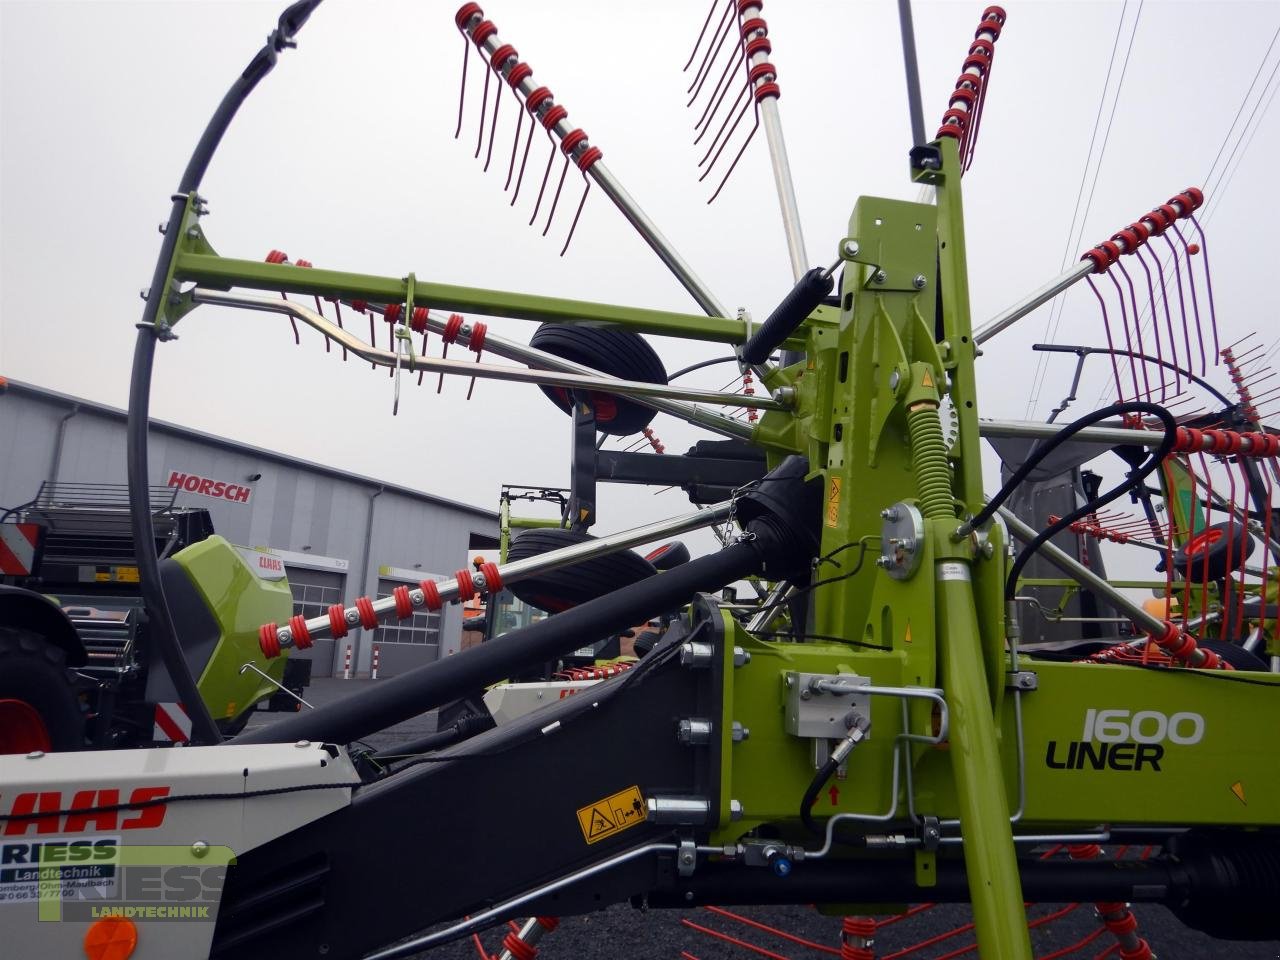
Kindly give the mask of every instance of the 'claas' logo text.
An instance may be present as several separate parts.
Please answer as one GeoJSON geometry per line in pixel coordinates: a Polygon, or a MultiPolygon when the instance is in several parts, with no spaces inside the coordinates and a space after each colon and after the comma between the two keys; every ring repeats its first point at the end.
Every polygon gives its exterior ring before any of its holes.
{"type": "Polygon", "coordinates": [[[58,835],[62,834],[157,828],[163,823],[168,808],[165,804],[153,802],[169,795],[170,789],[167,785],[133,788],[128,799],[129,804],[153,804],[139,809],[121,809],[121,791],[113,788],[76,791],[68,804],[60,791],[23,792],[15,795],[7,806],[0,796],[0,811],[5,818],[1,823],[4,836],[25,836],[33,831],[38,835],[58,835]]]}

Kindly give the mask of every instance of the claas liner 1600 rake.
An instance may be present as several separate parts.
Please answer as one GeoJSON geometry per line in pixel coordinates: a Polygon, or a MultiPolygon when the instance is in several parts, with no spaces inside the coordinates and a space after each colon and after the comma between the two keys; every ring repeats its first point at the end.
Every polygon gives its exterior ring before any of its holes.
{"type": "MultiPolygon", "coordinates": [[[[517,202],[541,126],[552,147],[534,202],[550,229],[570,165],[602,189],[674,272],[706,317],[322,269],[273,251],[266,261],[220,257],[206,237],[200,179],[231,118],[318,5],[295,2],[218,108],[176,191],[135,352],[128,451],[137,542],[149,540],[146,429],[152,355],[198,305],[221,304],[286,315],[397,378],[415,373],[516,380],[554,389],[594,438],[626,409],[650,411],[618,432],[639,434],[655,409],[699,425],[754,453],[734,461],[639,453],[648,481],[727,494],[685,516],[468,571],[260,630],[263,655],[576,569],[628,548],[727,522],[724,547],[343,699],[220,743],[191,681],[154,559],[139,558],[157,647],[194,719],[189,749],[0,757],[3,838],[6,876],[5,937],[16,955],[180,957],[402,957],[512,920],[577,914],[626,900],[649,906],[812,903],[870,915],[921,902],[970,902],[982,957],[1030,958],[1025,901],[1096,902],[1119,956],[1150,956],[1126,904],[1163,902],[1187,924],[1224,939],[1280,937],[1280,782],[1270,734],[1280,696],[1273,482],[1280,437],[1262,425],[1266,396],[1250,392],[1258,349],[1219,342],[1197,188],[1185,189],[1085,253],[1078,265],[979,329],[970,323],[961,194],[1005,11],[985,10],[939,130],[926,138],[916,95],[910,169],[920,203],[862,196],[825,262],[811,265],[800,236],[777,109],[779,89],[759,0],[714,4],[688,67],[704,166],[719,185],[760,128],[770,148],[797,286],[761,326],[729,315],[605,167],[602,155],[475,3],[455,15],[473,75],[477,56],[485,73],[475,154],[491,164],[503,101],[519,103],[512,152],[496,173],[517,202]],[[978,419],[979,345],[1083,278],[1098,294],[1107,347],[1067,347],[1080,364],[1099,353],[1111,364],[1117,401],[1067,424],[978,419]],[[465,726],[396,760],[373,764],[354,746],[362,738],[672,610],[659,637],[630,670],[504,724],[465,726]],[[730,344],[759,394],[684,389],[563,354],[496,336],[463,314],[518,318],[638,340],[640,333],[730,344]],[[1096,538],[1145,546],[1158,573],[1143,604],[1098,574],[1096,538]],[[165,896],[194,876],[209,923],[165,923],[165,896]],[[1125,460],[1125,481],[1103,492],[1078,467],[1109,449],[1125,460]],[[985,494],[978,447],[987,437],[1006,463],[999,491],[985,494]],[[389,324],[390,350],[354,335],[342,308],[389,324]],[[475,362],[414,351],[415,332],[472,349],[475,362]],[[1057,516],[1027,505],[1027,493],[1067,477],[1057,516]],[[715,592],[747,577],[764,586],[759,604],[727,603],[715,592]],[[1099,859],[1098,843],[1146,845],[1142,859],[1099,859]],[[1221,365],[1238,395],[1229,400],[1206,379],[1221,365]],[[483,363],[482,350],[521,365],[483,363]]],[[[870,957],[877,922],[867,917],[846,923],[845,956],[870,957]]],[[[529,919],[507,938],[507,953],[525,957],[552,921],[529,919]]],[[[590,517],[587,456],[573,491],[590,517]]]]}

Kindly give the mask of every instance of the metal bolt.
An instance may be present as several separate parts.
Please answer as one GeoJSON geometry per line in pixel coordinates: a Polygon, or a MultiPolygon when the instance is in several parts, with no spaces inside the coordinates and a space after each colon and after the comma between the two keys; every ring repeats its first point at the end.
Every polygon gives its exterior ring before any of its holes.
{"type": "Polygon", "coordinates": [[[139,293],[141,299],[145,301],[149,300],[149,288],[142,288],[139,293]]]}
{"type": "Polygon", "coordinates": [[[850,258],[856,257],[859,253],[860,249],[859,244],[853,240],[848,240],[843,243],[842,249],[843,255],[850,258]]]}
{"type": "Polygon", "coordinates": [[[989,540],[987,540],[982,543],[981,550],[982,556],[986,559],[991,559],[995,553],[994,544],[989,540]]]}
{"type": "Polygon", "coordinates": [[[680,855],[680,859],[683,864],[688,865],[693,863],[695,859],[694,854],[690,852],[685,852],[680,855]]]}
{"type": "Polygon", "coordinates": [[[311,747],[311,741],[307,740],[300,740],[295,743],[295,747],[303,749],[311,747]]]}
{"type": "Polygon", "coordinates": [[[900,547],[902,551],[909,553],[914,552],[916,548],[916,541],[912,538],[903,538],[900,542],[900,547]]]}
{"type": "Polygon", "coordinates": [[[894,507],[891,507],[880,510],[880,517],[884,520],[894,522],[898,520],[900,516],[898,509],[894,507]]]}
{"type": "Polygon", "coordinates": [[[190,227],[187,232],[188,237],[195,239],[199,237],[200,233],[199,229],[195,227],[190,227]]]}
{"type": "Polygon", "coordinates": [[[26,756],[27,759],[31,759],[33,760],[42,758],[45,754],[44,751],[39,750],[35,750],[28,753],[26,756]]]}
{"type": "Polygon", "coordinates": [[[734,742],[738,742],[748,740],[750,736],[750,729],[735,720],[732,725],[732,731],[731,735],[734,742]]]}
{"type": "Polygon", "coordinates": [[[730,804],[730,814],[731,820],[738,820],[742,818],[744,812],[742,804],[739,800],[731,799],[730,804]]]}
{"type": "Polygon", "coordinates": [[[733,651],[735,667],[740,667],[751,661],[751,654],[743,648],[739,646],[735,646],[733,651]]]}
{"type": "Polygon", "coordinates": [[[894,565],[894,561],[888,556],[881,555],[876,561],[877,566],[883,569],[891,569],[894,565]]]}
{"type": "Polygon", "coordinates": [[[191,846],[191,852],[194,857],[199,858],[205,857],[209,851],[209,846],[206,842],[202,841],[195,841],[191,846]]]}
{"type": "Polygon", "coordinates": [[[894,369],[890,374],[888,381],[889,389],[892,391],[896,391],[901,381],[900,372],[894,369]]]}
{"type": "Polygon", "coordinates": [[[799,695],[801,700],[808,700],[813,696],[810,690],[806,688],[801,690],[799,695]]]}
{"type": "Polygon", "coordinates": [[[926,277],[922,274],[918,274],[913,279],[913,286],[917,289],[923,289],[926,284],[926,277]]]}
{"type": "Polygon", "coordinates": [[[784,676],[784,683],[787,688],[793,687],[794,683],[794,678],[790,675],[784,676]]]}
{"type": "Polygon", "coordinates": [[[887,274],[882,270],[878,270],[873,277],[874,283],[882,284],[886,282],[887,274]]]}

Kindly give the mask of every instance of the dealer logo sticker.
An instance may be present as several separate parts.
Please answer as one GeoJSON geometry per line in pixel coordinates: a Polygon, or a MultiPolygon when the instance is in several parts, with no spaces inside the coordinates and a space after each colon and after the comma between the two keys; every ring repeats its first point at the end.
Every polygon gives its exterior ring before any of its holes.
{"type": "Polygon", "coordinates": [[[577,817],[585,842],[591,844],[608,838],[640,823],[645,819],[645,805],[638,786],[632,786],[597,802],[577,809],[577,817]]]}

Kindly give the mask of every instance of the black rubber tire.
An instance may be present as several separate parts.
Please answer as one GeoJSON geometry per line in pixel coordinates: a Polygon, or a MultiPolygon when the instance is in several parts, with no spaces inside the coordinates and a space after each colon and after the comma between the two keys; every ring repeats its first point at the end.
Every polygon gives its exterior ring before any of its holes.
{"type": "MultiPolygon", "coordinates": [[[[631,585],[656,574],[657,568],[632,550],[623,550],[608,555],[587,560],[567,567],[545,572],[509,585],[508,589],[523,602],[551,613],[559,612],[631,585]]],[[[508,552],[507,563],[521,560],[594,539],[583,532],[552,528],[525,531],[513,540],[508,552]]]]}
{"type": "Polygon", "coordinates": [[[85,718],[73,679],[68,671],[64,651],[41,636],[28,630],[0,627],[0,699],[12,699],[24,701],[38,713],[48,733],[53,751],[83,750],[85,746],[85,718]]]}
{"type": "Polygon", "coordinates": [[[664,571],[689,561],[691,556],[687,546],[681,541],[671,541],[646,554],[644,558],[654,565],[656,569],[664,571]]]}
{"type": "MultiPolygon", "coordinates": [[[[668,382],[665,367],[653,349],[640,335],[624,330],[569,324],[543,323],[529,341],[532,347],[587,366],[617,378],[663,384],[668,382]]],[[[595,410],[597,430],[607,434],[625,436],[640,432],[653,420],[657,412],[632,400],[605,393],[591,392],[589,396],[595,410]]],[[[543,386],[542,390],[562,411],[572,414],[572,392],[566,388],[543,386]]]]}
{"type": "Polygon", "coordinates": [[[1190,540],[1186,546],[1177,550],[1173,556],[1174,571],[1180,575],[1190,577],[1193,582],[1207,581],[1214,582],[1222,580],[1228,573],[1243,567],[1254,548],[1254,542],[1244,524],[1237,521],[1216,524],[1205,529],[1190,540]],[[1199,542],[1203,544],[1199,549],[1188,550],[1199,542]]]}

